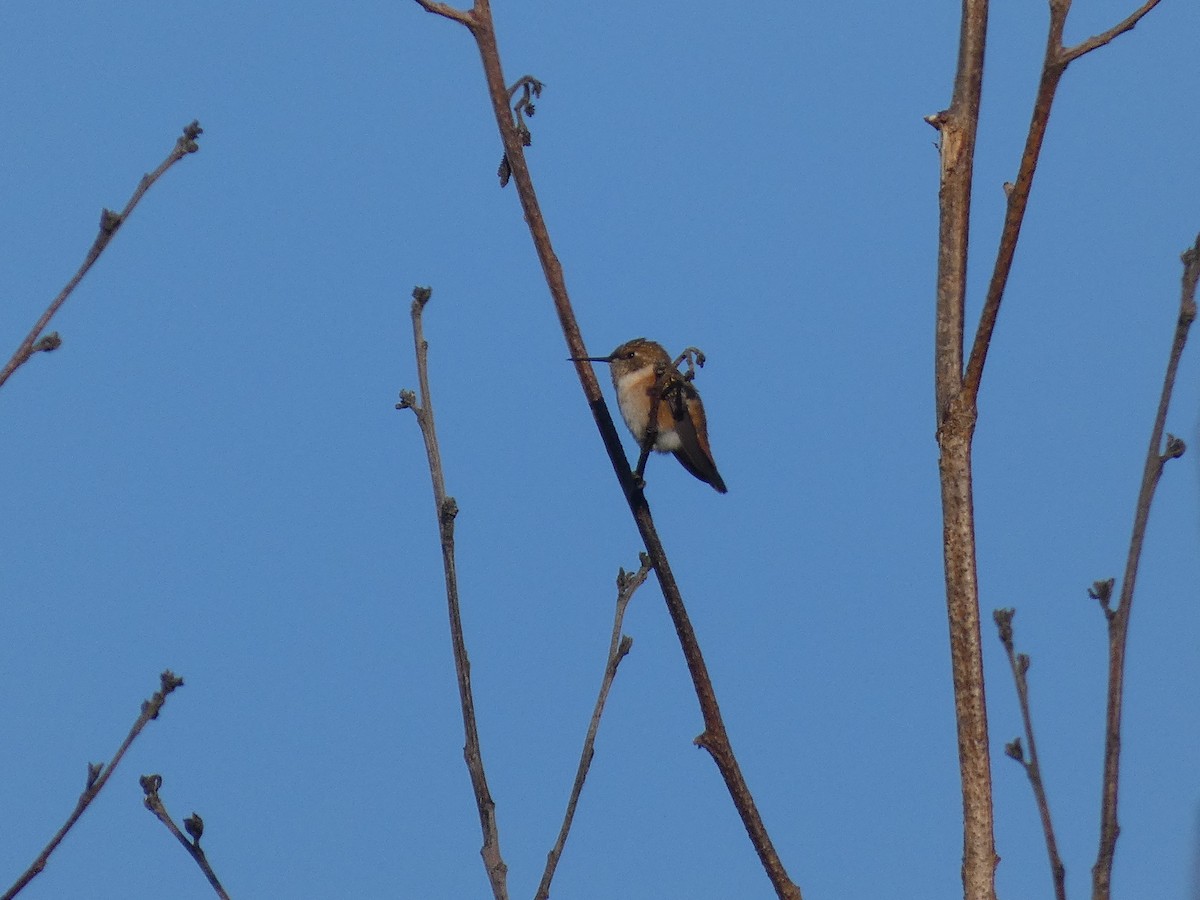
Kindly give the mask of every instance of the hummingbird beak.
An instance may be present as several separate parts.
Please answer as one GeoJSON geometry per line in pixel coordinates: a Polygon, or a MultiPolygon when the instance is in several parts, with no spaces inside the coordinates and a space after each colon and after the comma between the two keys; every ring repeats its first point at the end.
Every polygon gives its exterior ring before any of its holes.
{"type": "Polygon", "coordinates": [[[612,362],[612,356],[598,357],[569,357],[567,361],[586,361],[610,363],[612,362]]]}

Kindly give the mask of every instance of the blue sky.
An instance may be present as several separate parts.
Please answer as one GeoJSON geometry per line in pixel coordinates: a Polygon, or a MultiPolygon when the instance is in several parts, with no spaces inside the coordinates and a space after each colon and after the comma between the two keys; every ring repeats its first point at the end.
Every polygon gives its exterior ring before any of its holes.
{"type": "MultiPolygon", "coordinates": [[[[496,187],[499,148],[475,49],[465,30],[406,3],[6,4],[0,12],[4,293],[0,329],[13,348],[91,245],[101,206],[118,208],[194,117],[206,128],[201,147],[152,190],[55,323],[65,345],[32,361],[0,391],[1,607],[0,871],[7,886],[70,812],[90,762],[109,758],[167,666],[187,679],[23,898],[213,896],[194,865],[142,805],[137,775],[157,771],[175,818],[200,811],[209,856],[234,897],[477,898],[488,895],[462,745],[428,475],[414,418],[393,408],[399,389],[416,385],[407,305],[414,284],[434,287],[425,322],[449,492],[457,498],[460,577],[482,739],[514,896],[531,896],[557,830],[602,669],[618,567],[636,567],[638,541],[571,368],[513,191],[496,187]]],[[[925,116],[948,104],[958,29],[958,4],[787,5],[495,3],[508,80],[529,72],[546,82],[528,157],[589,348],[599,354],[638,334],[709,354],[699,380],[727,496],[719,496],[666,457],[650,461],[647,492],[716,683],[734,746],[778,849],[807,898],[960,897],[961,824],[941,568],[931,371],[938,155],[925,116]]],[[[1097,843],[1106,635],[1086,586],[1121,572],[1145,448],[1178,307],[1179,255],[1199,231],[1194,4],[1163,3],[1131,34],[1072,65],[1059,95],[981,396],[976,478],[984,610],[1015,605],[1018,647],[1028,653],[1040,749],[1072,896],[1085,896],[1097,843]]],[[[715,766],[690,743],[702,726],[671,624],[653,580],[635,597],[624,628],[636,641],[617,678],[554,897],[771,897],[715,766]]],[[[1167,470],[1150,523],[1131,635],[1117,892],[1126,897],[1191,898],[1200,796],[1196,772],[1200,553],[1200,369],[1190,348],[1167,427],[1196,447],[1167,470]]],[[[1044,45],[1045,4],[993,9],[974,204],[972,318],[993,260],[1006,180],[1014,177],[1044,45]]],[[[1020,723],[1001,646],[985,633],[1002,895],[1048,896],[1050,876],[1025,776],[1001,751],[1020,723]]],[[[1078,41],[1125,16],[1131,2],[1078,3],[1067,37],[1078,41]]]]}

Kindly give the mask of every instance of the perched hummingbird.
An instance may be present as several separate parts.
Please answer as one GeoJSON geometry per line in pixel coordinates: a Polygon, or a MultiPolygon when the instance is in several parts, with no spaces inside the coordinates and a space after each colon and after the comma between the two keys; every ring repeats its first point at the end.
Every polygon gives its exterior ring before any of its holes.
{"type": "Polygon", "coordinates": [[[571,359],[609,363],[622,417],[642,450],[636,474],[640,479],[651,447],[647,441],[653,431],[653,449],[659,452],[671,452],[689,473],[725,494],[727,490],[714,462],[708,440],[705,412],[698,391],[679,371],[668,352],[658,343],[638,337],[617,347],[609,356],[571,359]],[[657,406],[657,429],[651,429],[651,406],[657,406]]]}

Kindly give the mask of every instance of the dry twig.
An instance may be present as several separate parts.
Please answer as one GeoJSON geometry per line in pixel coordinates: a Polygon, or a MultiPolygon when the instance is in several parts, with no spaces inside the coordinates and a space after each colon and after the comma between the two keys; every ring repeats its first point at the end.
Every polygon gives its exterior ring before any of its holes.
{"type": "Polygon", "coordinates": [[[1032,723],[1029,699],[1027,674],[1031,660],[1027,654],[1014,652],[1012,621],[1016,610],[1010,609],[996,609],[993,614],[1013,674],[1026,737],[1029,747],[1029,756],[1026,760],[1020,737],[1006,745],[1006,754],[1020,764],[1025,771],[1034,793],[1039,812],[1052,874],[1056,900],[1066,900],[1065,881],[1065,869],[1058,851],[1047,798],[1042,777],[1032,723]]]}
{"type": "MultiPolygon", "coordinates": [[[[709,751],[722,776],[747,833],[780,900],[800,900],[801,892],[790,878],[768,834],[732,748],[703,655],[642,490],[636,483],[591,363],[580,361],[575,364],[578,378],[648,554],[651,559],[688,666],[704,721],[704,730],[693,742],[709,751]]],[[[522,137],[511,110],[490,8],[490,0],[476,0],[470,10],[462,10],[434,0],[414,0],[424,9],[465,25],[475,40],[480,54],[488,90],[507,161],[506,171],[515,183],[521,206],[559,319],[570,357],[589,357],[565,285],[562,265],[555,254],[526,161],[522,137]]]]}
{"type": "Polygon", "coordinates": [[[474,791],[484,839],[481,853],[496,900],[508,900],[506,880],[507,867],[501,856],[494,801],[488,787],[479,743],[470,678],[470,664],[463,634],[455,561],[454,522],[458,509],[455,499],[446,494],[443,469],[437,437],[428,376],[428,344],[423,336],[422,313],[431,296],[431,288],[414,288],[411,310],[420,395],[420,399],[410,390],[401,391],[397,409],[410,409],[415,415],[426,446],[440,535],[453,651],[466,741],[464,754],[474,791]]]}
{"type": "Polygon", "coordinates": [[[62,343],[57,333],[41,335],[48,324],[106,248],[121,225],[125,222],[145,193],[170,167],[187,155],[199,151],[197,140],[203,130],[196,120],[186,126],[172,151],[157,169],[143,177],[124,209],[118,213],[108,209],[102,210],[99,232],[79,269],[59,294],[50,304],[0,373],[0,386],[35,353],[52,351],[62,343]]]}
{"type": "Polygon", "coordinates": [[[159,774],[142,775],[139,780],[145,794],[144,804],[162,823],[189,853],[200,868],[221,900],[229,900],[229,896],[221,884],[210,864],[204,851],[200,846],[200,840],[203,834],[204,826],[202,818],[195,812],[184,820],[184,825],[190,837],[185,837],[168,813],[158,793],[163,781],[159,774]]]}
{"type": "Polygon", "coordinates": [[[637,572],[630,574],[621,569],[617,578],[618,591],[614,621],[604,675],[587,733],[563,822],[556,843],[548,855],[546,866],[534,900],[548,900],[550,885],[567,839],[579,797],[593,758],[595,740],[609,691],[620,663],[629,652],[633,643],[632,638],[620,635],[625,611],[635,592],[645,581],[651,569],[650,559],[644,553],[640,555],[641,566],[637,572]]]}
{"type": "Polygon", "coordinates": [[[1183,268],[1180,308],[1158,407],[1152,430],[1136,507],[1132,534],[1118,604],[1114,611],[1109,604],[1113,582],[1098,582],[1090,593],[1104,608],[1108,625],[1109,657],[1100,841],[1097,860],[1093,868],[1093,900],[1107,900],[1111,895],[1112,868],[1119,828],[1117,815],[1124,671],[1129,622],[1136,578],[1152,501],[1165,464],[1185,451],[1184,442],[1169,433],[1163,445],[1165,422],[1181,356],[1192,324],[1197,314],[1196,294],[1200,273],[1200,239],[1199,235],[1194,245],[1182,255],[1183,268]]]}
{"type": "Polygon", "coordinates": [[[4,894],[0,896],[0,900],[11,900],[35,877],[44,869],[50,856],[107,782],[113,771],[133,742],[148,723],[157,717],[168,695],[183,684],[183,680],[168,670],[160,674],[160,689],[148,700],[143,702],[139,717],[107,766],[99,763],[88,765],[88,776],[85,790],[80,796],[74,809],[66,821],[31,865],[4,894]]]}

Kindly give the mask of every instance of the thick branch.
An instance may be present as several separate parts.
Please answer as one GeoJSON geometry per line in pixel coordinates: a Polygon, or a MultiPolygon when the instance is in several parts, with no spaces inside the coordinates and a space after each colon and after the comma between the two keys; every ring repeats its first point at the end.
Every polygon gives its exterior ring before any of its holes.
{"type": "Polygon", "coordinates": [[[0,896],[0,900],[11,900],[35,877],[44,869],[50,856],[101,790],[133,742],[148,723],[157,717],[168,695],[183,684],[183,680],[168,670],[160,674],[160,689],[148,700],[143,702],[139,717],[107,766],[100,764],[89,764],[87,784],[70,816],[31,865],[4,894],[0,896]]]}
{"type": "Polygon", "coordinates": [[[582,753],[562,824],[556,843],[548,855],[546,866],[534,900],[548,900],[551,882],[568,837],[576,807],[594,755],[594,744],[607,698],[619,665],[632,647],[632,639],[621,634],[625,611],[636,590],[644,583],[651,569],[651,564],[646,554],[641,554],[641,566],[636,573],[628,574],[621,568],[617,580],[618,593],[613,626],[604,674],[585,740],[582,753]]]}
{"type": "Polygon", "coordinates": [[[1117,608],[1108,615],[1109,657],[1104,767],[1103,772],[1100,845],[1093,871],[1093,900],[1110,900],[1112,870],[1119,829],[1117,816],[1124,672],[1128,631],[1136,578],[1152,501],[1166,462],[1183,454],[1183,442],[1169,435],[1164,450],[1163,441],[1165,422],[1181,356],[1197,310],[1196,299],[1197,283],[1200,278],[1200,235],[1196,242],[1182,257],[1184,266],[1179,314],[1145,462],[1123,582],[1117,608]]]}
{"type": "Polygon", "coordinates": [[[992,796],[975,547],[971,450],[977,410],[962,387],[964,317],[974,153],[979,116],[988,13],[987,0],[964,0],[957,70],[950,109],[928,119],[940,132],[941,179],[939,193],[939,231],[935,349],[935,383],[947,606],[963,807],[963,886],[966,900],[995,900],[994,872],[997,862],[992,814],[992,796]]]}
{"type": "MultiPolygon", "coordinates": [[[[706,728],[696,742],[709,750],[723,778],[752,843],[779,898],[799,900],[801,893],[788,875],[772,843],[733,752],[721,716],[715,692],[685,606],[657,532],[647,502],[632,473],[591,364],[577,361],[576,371],[592,414],[649,556],[653,564],[691,676],[706,728]]],[[[555,254],[527,164],[521,135],[515,124],[495,36],[489,0],[476,0],[471,13],[472,32],[478,47],[508,169],[514,183],[571,357],[588,357],[570,300],[560,262],[555,254]]]]}
{"type": "Polygon", "coordinates": [[[106,209],[102,211],[99,232],[79,269],[42,315],[0,372],[0,386],[36,352],[55,349],[61,342],[55,334],[39,338],[48,324],[106,248],[118,230],[150,187],[173,165],[185,156],[198,151],[197,137],[203,132],[197,121],[185,127],[175,147],[163,162],[150,174],[144,175],[124,209],[119,213],[106,209]]]}
{"type": "Polygon", "coordinates": [[[439,527],[453,652],[465,735],[464,755],[476,800],[483,838],[481,853],[496,900],[507,900],[506,866],[501,855],[495,807],[486,779],[476,722],[470,678],[470,663],[465,645],[457,584],[454,537],[454,521],[458,511],[456,500],[446,494],[442,462],[438,445],[428,374],[428,344],[423,335],[422,312],[431,295],[430,288],[414,288],[411,312],[420,394],[419,403],[411,391],[402,391],[397,408],[409,408],[415,414],[425,442],[439,527]]]}

